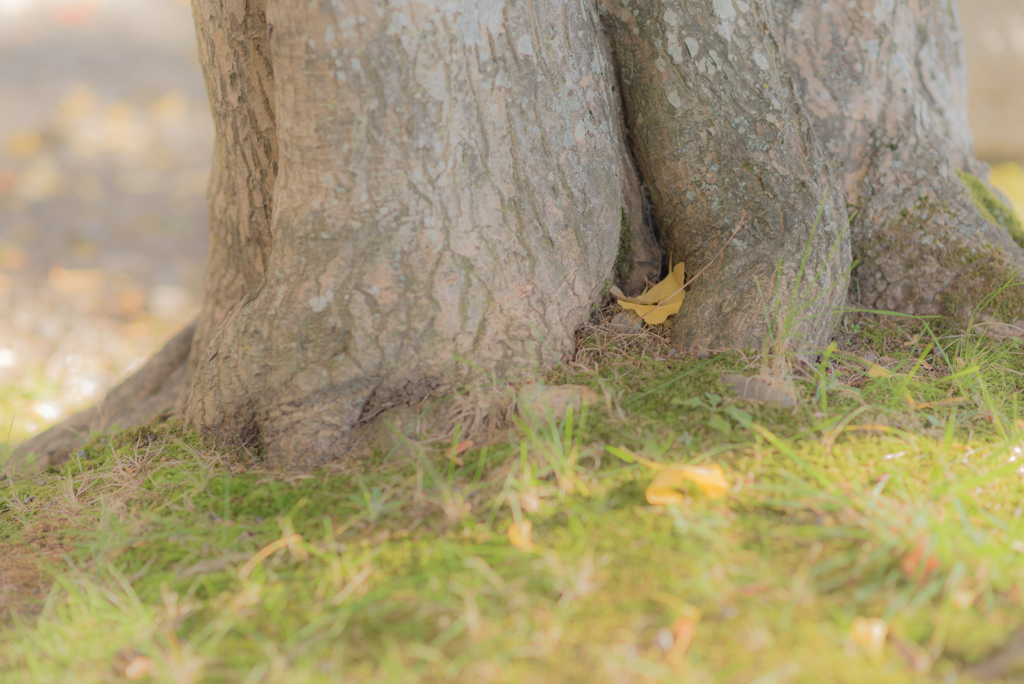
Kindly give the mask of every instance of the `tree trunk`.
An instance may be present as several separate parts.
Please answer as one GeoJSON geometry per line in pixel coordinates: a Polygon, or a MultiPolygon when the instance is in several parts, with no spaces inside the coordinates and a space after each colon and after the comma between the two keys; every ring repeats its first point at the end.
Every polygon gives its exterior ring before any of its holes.
{"type": "Polygon", "coordinates": [[[1023,237],[1020,222],[986,183],[988,168],[973,158],[973,141],[967,119],[966,69],[956,0],[857,0],[852,3],[775,0],[783,43],[787,61],[828,158],[833,161],[848,202],[857,213],[852,228],[854,254],[859,262],[855,275],[855,298],[864,307],[915,314],[946,314],[963,319],[1001,286],[1013,284],[985,306],[986,314],[1010,324],[1024,318],[1020,290],[1024,253],[1010,236],[1023,237]]]}
{"type": "MultiPolygon", "coordinates": [[[[374,0],[308,3],[297,0],[194,0],[197,31],[218,136],[210,189],[211,247],[200,320],[82,420],[50,432],[67,436],[112,408],[135,409],[194,379],[178,396],[188,425],[223,438],[260,441],[273,465],[304,469],[344,455],[389,409],[475,384],[535,377],[572,350],[574,332],[612,281],[634,290],[657,275],[662,258],[645,216],[643,184],[649,189],[661,239],[673,264],[683,259],[695,280],[673,327],[673,341],[683,349],[819,347],[828,340],[835,311],[845,300],[851,247],[860,260],[853,288],[863,305],[912,313],[967,314],[1001,284],[1020,284],[1024,228],[984,181],[986,168],[972,159],[958,24],[953,0],[827,0],[608,0],[571,3],[513,0],[397,4],[374,0]],[[857,212],[848,232],[846,203],[857,212]]],[[[1010,288],[986,304],[989,316],[1015,323],[1022,297],[1010,288]]]]}
{"type": "Polygon", "coordinates": [[[491,378],[520,379],[536,375],[572,351],[574,332],[607,287],[623,231],[641,232],[641,200],[624,143],[611,63],[594,6],[509,0],[482,6],[472,0],[435,7],[351,2],[313,5],[271,0],[267,8],[275,89],[279,162],[270,232],[272,244],[264,282],[228,315],[199,365],[185,415],[190,426],[225,437],[259,438],[272,464],[307,468],[343,454],[363,426],[391,407],[491,378]]]}
{"type": "Polygon", "coordinates": [[[195,369],[227,313],[263,281],[271,247],[271,219],[274,187],[278,169],[278,138],[275,126],[275,90],[265,0],[193,0],[193,8],[200,59],[204,72],[216,133],[208,196],[210,234],[202,306],[188,360],[187,381],[178,398],[179,410],[187,402],[195,369]]]}
{"type": "Polygon", "coordinates": [[[684,349],[743,349],[771,342],[779,352],[784,345],[823,347],[832,334],[834,310],[845,301],[850,255],[845,205],[828,173],[808,118],[791,84],[775,37],[771,6],[764,0],[677,0],[612,0],[608,5],[607,21],[619,61],[630,130],[642,175],[651,188],[658,228],[672,259],[684,261],[690,273],[706,268],[686,297],[673,325],[672,342],[684,349]]]}

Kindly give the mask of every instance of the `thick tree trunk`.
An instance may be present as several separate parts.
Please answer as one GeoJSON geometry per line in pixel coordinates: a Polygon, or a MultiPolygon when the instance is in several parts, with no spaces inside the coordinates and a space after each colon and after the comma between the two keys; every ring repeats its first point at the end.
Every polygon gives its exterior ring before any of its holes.
{"type": "Polygon", "coordinates": [[[767,340],[776,345],[824,346],[833,331],[834,309],[845,301],[850,254],[843,197],[833,186],[807,116],[791,84],[775,36],[770,4],[763,0],[609,0],[607,18],[619,62],[630,130],[641,172],[651,188],[659,230],[672,259],[684,261],[690,274],[707,267],[687,296],[673,326],[673,342],[683,348],[728,349],[759,347],[767,340]]]}
{"type": "Polygon", "coordinates": [[[640,198],[624,143],[611,63],[594,6],[508,1],[482,6],[471,0],[444,5],[393,6],[385,2],[314,4],[270,0],[267,9],[275,85],[279,164],[270,232],[272,244],[264,282],[229,314],[198,367],[186,414],[190,426],[227,437],[259,437],[272,464],[307,468],[343,454],[358,428],[393,406],[492,377],[519,379],[542,371],[572,350],[574,332],[607,285],[624,231],[641,232],[640,198]]]}
{"type": "MultiPolygon", "coordinates": [[[[166,404],[176,392],[189,425],[225,438],[261,440],[272,464],[306,468],[340,456],[388,409],[474,383],[535,376],[572,350],[573,334],[612,279],[633,290],[657,275],[661,255],[646,222],[635,159],[650,192],[661,237],[673,263],[683,260],[698,277],[675,320],[672,339],[683,349],[816,347],[828,341],[835,309],[845,301],[852,231],[859,302],[905,312],[966,314],[996,287],[1021,281],[1023,228],[983,181],[987,169],[973,160],[966,115],[962,57],[954,0],[831,0],[602,0],[600,17],[596,4],[509,0],[395,4],[377,0],[306,3],[299,0],[194,0],[197,29],[218,137],[210,191],[211,239],[205,298],[197,329],[188,329],[102,404],[52,432],[66,453],[74,431],[123,421],[110,413],[166,404]],[[844,199],[857,211],[850,233],[844,199]],[[191,390],[177,391],[195,371],[191,390]]],[[[988,313],[1010,323],[1021,317],[1022,297],[1014,287],[993,300],[988,313]]]]}
{"type": "MultiPolygon", "coordinates": [[[[855,256],[860,262],[855,273],[855,298],[865,307],[917,314],[948,314],[964,319],[988,295],[1007,283],[1021,286],[1024,253],[1011,238],[1010,231],[1020,232],[1019,222],[985,183],[988,168],[974,160],[972,138],[968,124],[965,63],[956,0],[858,0],[848,3],[775,0],[787,63],[850,204],[857,213],[852,229],[855,256]]],[[[1024,318],[1020,288],[1012,286],[990,302],[986,312],[1008,323],[1024,318]]]]}

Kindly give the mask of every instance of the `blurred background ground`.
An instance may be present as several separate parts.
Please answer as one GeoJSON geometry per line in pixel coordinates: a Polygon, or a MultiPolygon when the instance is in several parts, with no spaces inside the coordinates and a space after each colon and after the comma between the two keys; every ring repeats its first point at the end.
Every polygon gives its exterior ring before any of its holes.
{"type": "MultiPolygon", "coordinates": [[[[139,365],[197,311],[206,245],[205,192],[213,135],[187,0],[0,0],[0,441],[17,442],[96,400],[111,386],[139,365]]],[[[993,177],[1024,210],[1024,174],[1014,162],[1024,157],[1024,0],[961,0],[970,74],[971,116],[979,156],[997,165],[993,177]]]]}
{"type": "Polygon", "coordinates": [[[205,193],[213,135],[188,3],[175,0],[0,0],[0,440],[18,441],[100,398],[107,388],[135,368],[197,311],[206,247],[205,193]]]}

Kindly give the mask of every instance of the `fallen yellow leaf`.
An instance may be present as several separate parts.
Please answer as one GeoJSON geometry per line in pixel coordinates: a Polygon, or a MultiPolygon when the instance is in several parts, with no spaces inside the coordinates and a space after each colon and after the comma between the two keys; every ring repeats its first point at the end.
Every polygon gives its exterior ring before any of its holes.
{"type": "Polygon", "coordinates": [[[910,394],[909,392],[906,392],[904,396],[905,400],[910,408],[916,410],[948,405],[953,405],[962,403],[966,401],[966,397],[954,397],[932,402],[917,403],[910,394]]]}
{"type": "Polygon", "coordinates": [[[624,297],[616,300],[623,309],[635,311],[648,325],[655,325],[663,323],[668,317],[677,313],[685,296],[683,288],[685,271],[684,265],[681,261],[673,269],[666,278],[637,297],[624,297]]]}
{"type": "Polygon", "coordinates": [[[729,485],[722,469],[718,464],[703,466],[695,466],[691,465],[675,466],[661,470],[645,490],[646,500],[652,505],[669,505],[679,503],[685,500],[685,496],[677,490],[689,483],[696,484],[707,497],[713,499],[721,498],[728,490],[729,485]]]}
{"type": "Polygon", "coordinates": [[[872,378],[882,378],[887,377],[891,375],[890,371],[882,367],[877,364],[872,364],[868,371],[868,376],[872,378]]]}
{"type": "Polygon", "coordinates": [[[532,540],[532,524],[528,519],[521,522],[512,524],[508,530],[508,538],[513,546],[523,551],[531,552],[535,549],[532,540]]]}
{"type": "Polygon", "coordinates": [[[851,632],[854,642],[870,655],[879,655],[884,645],[887,635],[888,625],[880,618],[866,618],[858,615],[854,620],[851,628],[851,632]]]}

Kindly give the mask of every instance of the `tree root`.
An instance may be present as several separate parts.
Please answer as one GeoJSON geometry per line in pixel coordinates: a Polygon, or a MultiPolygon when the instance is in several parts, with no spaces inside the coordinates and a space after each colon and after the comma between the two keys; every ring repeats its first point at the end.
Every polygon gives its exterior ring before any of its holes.
{"type": "Polygon", "coordinates": [[[108,392],[100,403],[70,416],[58,424],[20,444],[13,452],[12,465],[15,470],[40,470],[50,465],[58,465],[69,460],[71,453],[83,446],[91,434],[115,429],[131,429],[172,415],[178,395],[186,381],[188,357],[197,322],[193,321],[176,335],[142,367],[108,392]]]}

